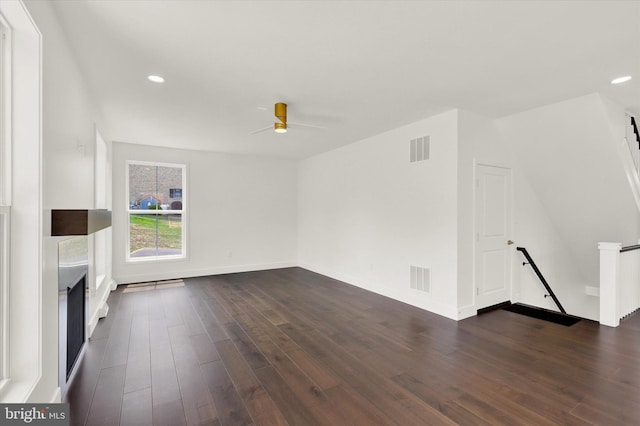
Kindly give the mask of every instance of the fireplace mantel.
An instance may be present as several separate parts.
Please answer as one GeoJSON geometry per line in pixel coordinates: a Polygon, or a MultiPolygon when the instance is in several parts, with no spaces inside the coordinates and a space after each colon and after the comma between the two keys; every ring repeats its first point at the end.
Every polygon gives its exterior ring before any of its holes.
{"type": "Polygon", "coordinates": [[[111,226],[111,211],[98,209],[84,209],[66,210],[59,209],[51,211],[51,236],[63,236],[88,235],[96,232],[111,226]]]}

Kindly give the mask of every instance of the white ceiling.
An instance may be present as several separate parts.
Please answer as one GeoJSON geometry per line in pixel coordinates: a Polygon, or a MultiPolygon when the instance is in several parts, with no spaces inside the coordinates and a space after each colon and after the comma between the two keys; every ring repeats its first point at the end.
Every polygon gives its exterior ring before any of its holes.
{"type": "Polygon", "coordinates": [[[302,158],[407,124],[451,108],[464,108],[494,118],[597,91],[640,116],[640,1],[185,1],[115,1],[57,0],[53,3],[88,83],[102,105],[111,139],[116,141],[183,148],[302,158]],[[289,106],[289,120],[323,126],[327,129],[292,129],[282,136],[269,131],[254,135],[248,133],[273,123],[273,103],[286,102],[289,106]],[[612,78],[629,74],[635,79],[616,87],[609,84],[612,78]],[[150,73],[165,76],[166,83],[159,85],[145,80],[150,73]]]}

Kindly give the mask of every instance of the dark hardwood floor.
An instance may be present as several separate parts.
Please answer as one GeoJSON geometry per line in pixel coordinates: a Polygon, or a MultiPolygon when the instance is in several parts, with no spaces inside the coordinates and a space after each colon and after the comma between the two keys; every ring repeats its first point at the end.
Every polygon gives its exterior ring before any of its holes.
{"type": "Polygon", "coordinates": [[[247,424],[332,425],[424,425],[457,424],[467,425],[526,424],[531,425],[640,424],[640,314],[627,319],[615,330],[584,320],[569,328],[501,310],[456,322],[298,268],[187,279],[181,281],[121,286],[109,296],[110,315],[99,322],[68,394],[73,425],[243,425],[247,424]]]}

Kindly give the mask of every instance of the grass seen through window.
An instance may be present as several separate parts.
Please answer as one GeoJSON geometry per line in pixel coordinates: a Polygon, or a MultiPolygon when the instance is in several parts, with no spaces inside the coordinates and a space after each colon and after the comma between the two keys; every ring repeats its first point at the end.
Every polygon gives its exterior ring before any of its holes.
{"type": "Polygon", "coordinates": [[[130,251],[132,255],[141,250],[146,249],[152,250],[159,249],[176,249],[180,250],[182,247],[182,220],[181,215],[164,215],[142,214],[130,214],[130,251]]]}

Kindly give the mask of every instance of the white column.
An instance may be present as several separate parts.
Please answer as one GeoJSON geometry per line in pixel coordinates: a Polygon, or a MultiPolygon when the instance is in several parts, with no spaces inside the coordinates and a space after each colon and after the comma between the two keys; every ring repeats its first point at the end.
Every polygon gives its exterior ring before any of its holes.
{"type": "Polygon", "coordinates": [[[621,243],[600,242],[598,245],[600,252],[600,324],[615,327],[619,326],[619,297],[620,291],[619,287],[620,283],[620,255],[621,243]]]}

